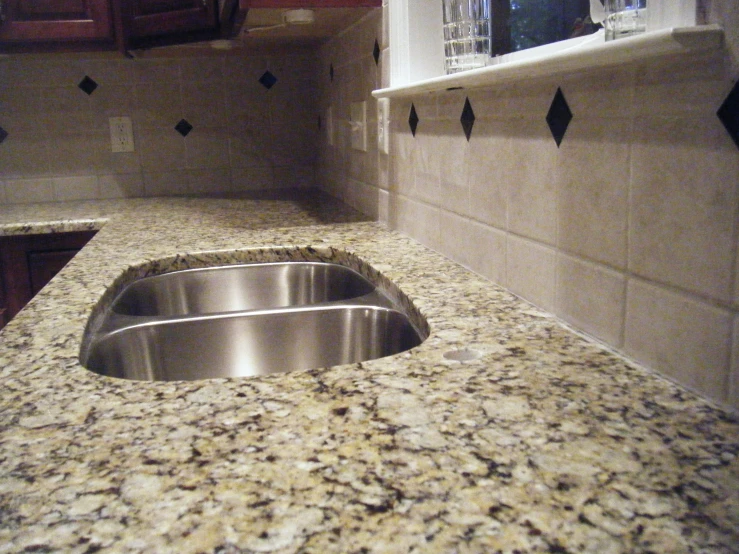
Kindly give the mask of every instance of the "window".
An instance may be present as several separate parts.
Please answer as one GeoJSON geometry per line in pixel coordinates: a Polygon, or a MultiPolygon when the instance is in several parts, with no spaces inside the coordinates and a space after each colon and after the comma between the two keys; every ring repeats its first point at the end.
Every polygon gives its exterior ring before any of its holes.
{"type": "Polygon", "coordinates": [[[492,41],[492,55],[501,55],[536,47],[580,36],[594,33],[599,28],[590,21],[590,0],[491,0],[492,41]]]}
{"type": "MultiPolygon", "coordinates": [[[[510,9],[507,26],[501,25],[496,34],[496,23],[493,23],[494,42],[499,41],[494,47],[493,53],[500,54],[492,58],[491,65],[526,59],[543,59],[555,52],[572,48],[588,48],[603,42],[602,33],[572,38],[577,18],[589,13],[589,0],[491,0],[499,10],[510,9]],[[587,4],[586,10],[581,4],[587,4]]],[[[390,31],[390,87],[400,87],[432,79],[445,75],[441,0],[388,0],[390,31]]],[[[698,7],[703,0],[648,0],[647,32],[676,27],[689,27],[697,24],[698,7]]]]}

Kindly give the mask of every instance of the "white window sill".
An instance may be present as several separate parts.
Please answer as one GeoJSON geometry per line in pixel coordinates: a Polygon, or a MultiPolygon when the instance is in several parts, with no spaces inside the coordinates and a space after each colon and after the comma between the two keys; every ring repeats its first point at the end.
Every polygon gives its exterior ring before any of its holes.
{"type": "Polygon", "coordinates": [[[687,54],[717,50],[723,47],[723,29],[716,24],[659,30],[610,42],[586,43],[535,58],[517,60],[454,74],[437,77],[400,86],[375,90],[372,94],[377,98],[398,98],[450,89],[487,87],[510,82],[574,72],[592,68],[610,67],[648,60],[668,55],[687,54]]]}

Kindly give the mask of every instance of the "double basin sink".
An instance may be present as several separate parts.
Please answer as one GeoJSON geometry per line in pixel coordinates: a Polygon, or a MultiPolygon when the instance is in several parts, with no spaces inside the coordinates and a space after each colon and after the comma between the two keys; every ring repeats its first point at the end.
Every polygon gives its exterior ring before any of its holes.
{"type": "Polygon", "coordinates": [[[143,278],[127,285],[105,310],[99,325],[93,332],[88,325],[80,362],[90,370],[106,376],[143,380],[193,380],[206,378],[250,376],[360,362],[400,353],[421,344],[427,334],[417,328],[399,305],[367,279],[349,267],[333,263],[301,261],[234,265],[184,270],[143,278]]]}

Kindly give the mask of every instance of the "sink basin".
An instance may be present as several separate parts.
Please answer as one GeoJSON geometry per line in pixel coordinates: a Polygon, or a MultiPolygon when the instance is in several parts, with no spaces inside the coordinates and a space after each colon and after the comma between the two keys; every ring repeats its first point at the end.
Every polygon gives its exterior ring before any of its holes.
{"type": "MultiPolygon", "coordinates": [[[[300,262],[259,263],[184,270],[142,278],[128,285],[88,325],[80,355],[81,362],[88,369],[101,375],[138,380],[193,380],[206,378],[251,376],[359,362],[397,354],[419,345],[425,338],[402,307],[358,272],[339,263],[300,262]]],[[[392,297],[403,296],[397,290],[392,297]]]]}
{"type": "Polygon", "coordinates": [[[145,380],[193,380],[206,378],[251,376],[344,364],[378,358],[402,352],[420,344],[421,339],[405,315],[395,310],[373,306],[330,306],[285,310],[258,311],[245,314],[223,314],[145,323],[110,333],[92,345],[86,368],[100,374],[115,377],[145,380]]]}
{"type": "Polygon", "coordinates": [[[186,270],[144,278],[126,287],[111,306],[114,313],[133,316],[203,314],[209,313],[307,305],[355,298],[368,294],[374,290],[374,286],[358,273],[343,265],[315,262],[281,262],[271,263],[227,266],[186,270]]]}

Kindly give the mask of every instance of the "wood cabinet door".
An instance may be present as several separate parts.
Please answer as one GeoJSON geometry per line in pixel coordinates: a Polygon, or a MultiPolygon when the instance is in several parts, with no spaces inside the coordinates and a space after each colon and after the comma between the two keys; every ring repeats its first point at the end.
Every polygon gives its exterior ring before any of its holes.
{"type": "Polygon", "coordinates": [[[113,35],[111,8],[109,0],[0,0],[1,11],[0,20],[0,42],[33,42],[79,40],[97,40],[112,39],[113,35]]]}
{"type": "Polygon", "coordinates": [[[218,25],[217,12],[217,0],[131,0],[129,3],[128,20],[125,26],[129,37],[138,38],[216,29],[218,25]]]}
{"type": "Polygon", "coordinates": [[[46,283],[63,268],[66,264],[94,235],[96,231],[79,231],[38,235],[4,236],[0,237],[0,309],[0,328],[21,310],[46,283]]]}

